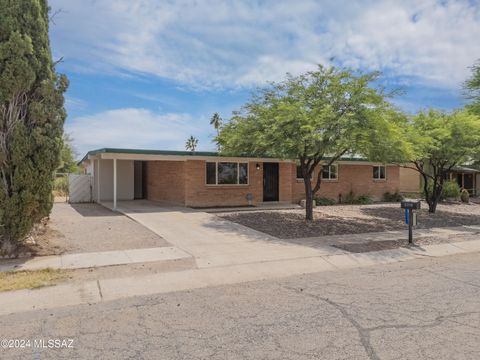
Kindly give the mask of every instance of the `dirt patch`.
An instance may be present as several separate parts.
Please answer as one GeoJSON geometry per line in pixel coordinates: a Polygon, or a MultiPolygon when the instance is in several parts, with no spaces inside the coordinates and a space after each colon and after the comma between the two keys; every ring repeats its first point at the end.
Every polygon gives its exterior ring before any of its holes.
{"type": "Polygon", "coordinates": [[[389,240],[379,241],[373,241],[361,243],[344,243],[331,245],[334,247],[354,253],[361,253],[402,248],[413,248],[428,245],[434,245],[446,243],[454,243],[459,241],[478,240],[478,234],[473,235],[458,235],[447,237],[422,237],[414,240],[413,246],[408,243],[408,239],[389,240]]]}
{"type": "MultiPolygon", "coordinates": [[[[283,239],[313,237],[329,235],[353,234],[407,229],[404,220],[404,210],[400,209],[399,204],[376,204],[374,205],[347,205],[320,207],[316,208],[313,221],[309,222],[305,221],[305,214],[303,210],[290,210],[243,212],[239,212],[216,214],[223,218],[283,239]]],[[[480,225],[480,205],[474,204],[463,205],[449,204],[441,204],[435,214],[431,214],[425,209],[421,209],[418,213],[418,228],[448,227],[466,225],[480,225]]]]}
{"type": "Polygon", "coordinates": [[[66,250],[64,247],[64,243],[65,241],[64,236],[61,232],[57,230],[52,228],[48,219],[44,219],[46,220],[35,226],[30,237],[24,247],[29,250],[29,252],[36,256],[59,255],[63,254],[66,250]]]}
{"type": "Polygon", "coordinates": [[[170,246],[164,239],[124,215],[117,213],[97,204],[72,204],[56,202],[53,207],[49,221],[36,226],[31,236],[19,251],[24,252],[30,252],[37,256],[58,255],[65,253],[73,253],[105,251],[170,246]]]}

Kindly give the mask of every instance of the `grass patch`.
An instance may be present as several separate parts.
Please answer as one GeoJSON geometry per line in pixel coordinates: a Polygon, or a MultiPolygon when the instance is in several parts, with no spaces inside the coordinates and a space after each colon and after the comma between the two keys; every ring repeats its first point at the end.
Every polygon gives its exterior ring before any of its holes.
{"type": "Polygon", "coordinates": [[[58,269],[41,269],[43,270],[23,271],[14,271],[0,272],[0,291],[8,291],[22,289],[33,289],[53,285],[67,277],[67,271],[58,269]]]}

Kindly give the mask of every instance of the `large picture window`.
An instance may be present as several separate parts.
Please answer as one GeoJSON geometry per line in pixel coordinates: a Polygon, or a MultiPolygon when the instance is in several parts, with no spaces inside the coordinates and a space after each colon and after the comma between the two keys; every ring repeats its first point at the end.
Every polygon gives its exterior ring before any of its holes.
{"type": "Polygon", "coordinates": [[[321,176],[323,180],[336,180],[337,178],[337,167],[336,165],[332,165],[328,166],[329,165],[324,165],[323,167],[322,165],[321,176]]]}
{"type": "Polygon", "coordinates": [[[386,170],[385,166],[381,165],[377,166],[373,166],[373,179],[376,180],[385,180],[386,178],[386,170]]]}
{"type": "Polygon", "coordinates": [[[206,162],[206,184],[211,185],[237,185],[248,184],[248,163],[234,162],[206,162]]]}

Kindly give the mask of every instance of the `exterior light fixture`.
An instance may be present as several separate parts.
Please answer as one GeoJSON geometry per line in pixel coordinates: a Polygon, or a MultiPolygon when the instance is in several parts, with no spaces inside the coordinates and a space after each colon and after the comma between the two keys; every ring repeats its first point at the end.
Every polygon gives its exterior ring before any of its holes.
{"type": "Polygon", "coordinates": [[[260,165],[258,162],[256,165],[256,169],[259,170],[260,170],[260,165]]]}

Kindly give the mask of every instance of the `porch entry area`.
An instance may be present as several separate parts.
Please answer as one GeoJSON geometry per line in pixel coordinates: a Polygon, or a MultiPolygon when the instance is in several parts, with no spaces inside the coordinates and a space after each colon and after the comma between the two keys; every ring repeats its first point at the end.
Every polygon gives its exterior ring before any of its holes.
{"type": "Polygon", "coordinates": [[[478,176],[480,176],[480,171],[471,168],[461,167],[456,167],[447,175],[446,179],[457,182],[460,188],[466,189],[469,193],[471,195],[477,196],[479,192],[480,180],[479,182],[478,176]]]}

